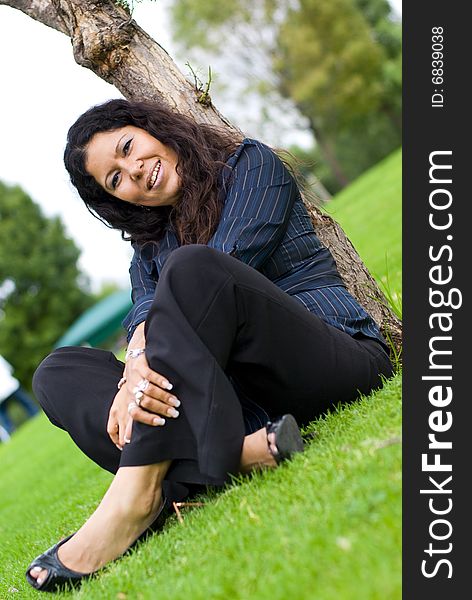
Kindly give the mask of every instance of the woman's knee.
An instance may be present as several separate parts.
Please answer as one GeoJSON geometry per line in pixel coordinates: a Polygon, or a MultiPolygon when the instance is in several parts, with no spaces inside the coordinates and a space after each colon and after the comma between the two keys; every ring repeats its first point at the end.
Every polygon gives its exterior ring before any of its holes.
{"type": "Polygon", "coordinates": [[[192,271],[200,266],[206,266],[218,260],[222,253],[219,251],[202,244],[191,244],[182,246],[172,251],[165,263],[165,270],[168,270],[177,268],[180,270],[188,270],[192,271]]]}
{"type": "Polygon", "coordinates": [[[33,376],[32,383],[32,388],[35,395],[41,405],[42,405],[42,399],[44,396],[44,391],[48,388],[50,384],[53,384],[54,374],[54,369],[50,368],[54,360],[54,356],[57,351],[54,351],[43,359],[36,369],[33,376]]]}
{"type": "Polygon", "coordinates": [[[78,347],[63,347],[55,350],[45,357],[38,366],[33,376],[32,385],[33,391],[40,404],[44,410],[44,405],[47,401],[47,397],[54,391],[61,387],[61,383],[64,379],[65,375],[65,370],[69,372],[67,379],[70,379],[70,372],[77,363],[75,359],[77,358],[77,353],[81,354],[90,349],[78,347]]]}
{"type": "Polygon", "coordinates": [[[55,359],[54,355],[58,351],[54,351],[41,362],[34,373],[32,383],[32,389],[37,400],[44,412],[52,423],[58,427],[63,428],[59,418],[55,413],[51,397],[54,389],[57,384],[57,370],[52,367],[55,359]]]}
{"type": "Polygon", "coordinates": [[[159,280],[159,285],[165,287],[170,286],[175,294],[179,295],[181,291],[186,297],[190,288],[193,295],[203,292],[222,279],[226,279],[228,275],[221,263],[225,256],[222,252],[200,244],[192,244],[180,247],[172,252],[166,261],[159,280]]]}

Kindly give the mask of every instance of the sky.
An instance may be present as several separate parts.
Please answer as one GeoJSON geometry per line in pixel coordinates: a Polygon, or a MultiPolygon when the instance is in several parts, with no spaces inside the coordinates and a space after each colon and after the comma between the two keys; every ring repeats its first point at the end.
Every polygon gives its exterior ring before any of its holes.
{"type": "MultiPolygon", "coordinates": [[[[0,69],[2,84],[0,99],[0,180],[8,184],[18,184],[39,204],[46,216],[60,215],[67,232],[81,250],[80,267],[89,277],[94,290],[98,290],[104,282],[113,282],[124,288],[129,287],[128,272],[129,262],[132,252],[129,244],[122,241],[119,232],[110,230],[91,217],[71,185],[63,165],[62,158],[67,131],[78,116],[91,106],[120,95],[118,91],[91,72],[75,63],[69,38],[35,21],[17,10],[0,5],[0,69]]],[[[172,57],[176,54],[165,9],[170,0],[161,0],[136,5],[133,17],[172,57]]],[[[286,147],[290,142],[308,145],[310,137],[303,129],[303,122],[289,119],[284,127],[291,135],[283,139],[286,147]]],[[[224,99],[211,96],[221,112],[232,119],[250,135],[245,122],[245,115],[236,115],[234,106],[225,106],[224,99]]],[[[392,0],[391,4],[401,15],[401,0],[392,0]]],[[[185,66],[177,60],[178,67],[187,74],[185,66]]],[[[279,140],[265,140],[274,145],[280,145],[279,140]]]]}

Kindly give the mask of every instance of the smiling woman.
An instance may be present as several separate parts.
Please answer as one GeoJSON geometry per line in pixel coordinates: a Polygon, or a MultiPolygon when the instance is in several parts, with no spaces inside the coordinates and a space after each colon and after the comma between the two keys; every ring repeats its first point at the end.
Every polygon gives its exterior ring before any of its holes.
{"type": "Polygon", "coordinates": [[[43,553],[28,568],[27,579],[37,590],[52,591],[67,583],[78,583],[124,553],[144,533],[160,527],[171,503],[206,485],[223,486],[235,473],[247,473],[256,468],[273,468],[304,448],[297,422],[305,425],[339,401],[349,401],[382,385],[382,378],[393,372],[378,326],[346,290],[329,251],[319,242],[294,177],[268,145],[198,124],[159,105],[113,100],[82,115],[70,130],[64,159],[72,181],[91,212],[130,239],[135,252],[130,267],[133,307],[125,319],[129,343],[124,365],[108,352],[89,348],[59,348],[39,365],[33,384],[36,395],[52,423],[64,429],[93,461],[116,475],[99,506],[79,531],[43,553]]]}
{"type": "Polygon", "coordinates": [[[118,199],[141,206],[167,206],[175,204],[180,193],[181,182],[176,170],[178,161],[176,152],[163,144],[144,130],[131,126],[114,131],[99,133],[93,136],[87,147],[86,169],[103,188],[118,199]]]}
{"type": "Polygon", "coordinates": [[[229,155],[234,152],[242,140],[240,136],[208,126],[199,126],[192,119],[173,113],[164,105],[145,102],[128,103],[124,100],[113,100],[91,108],[69,130],[64,160],[72,182],[91,212],[112,228],[120,229],[124,238],[140,243],[159,240],[164,236],[169,220],[174,226],[181,243],[207,243],[217,224],[221,209],[218,185],[218,178],[229,155]],[[157,173],[157,178],[151,188],[151,177],[157,173]]]}

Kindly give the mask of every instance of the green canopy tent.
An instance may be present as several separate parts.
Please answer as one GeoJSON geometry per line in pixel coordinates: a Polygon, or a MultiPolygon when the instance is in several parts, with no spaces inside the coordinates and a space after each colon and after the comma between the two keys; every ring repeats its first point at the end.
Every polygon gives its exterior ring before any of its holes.
{"type": "Polygon", "coordinates": [[[129,290],[116,292],[99,301],[80,316],[56,343],[54,347],[85,345],[96,346],[118,331],[121,327],[121,322],[132,306],[129,290]]]}

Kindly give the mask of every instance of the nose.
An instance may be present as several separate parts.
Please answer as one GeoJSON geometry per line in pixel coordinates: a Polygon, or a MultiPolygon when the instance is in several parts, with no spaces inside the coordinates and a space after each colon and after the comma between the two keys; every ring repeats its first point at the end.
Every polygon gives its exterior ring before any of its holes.
{"type": "Polygon", "coordinates": [[[128,169],[129,177],[134,181],[138,180],[143,174],[144,173],[144,169],[143,168],[144,164],[142,160],[130,160],[129,164],[128,165],[128,169]]]}

